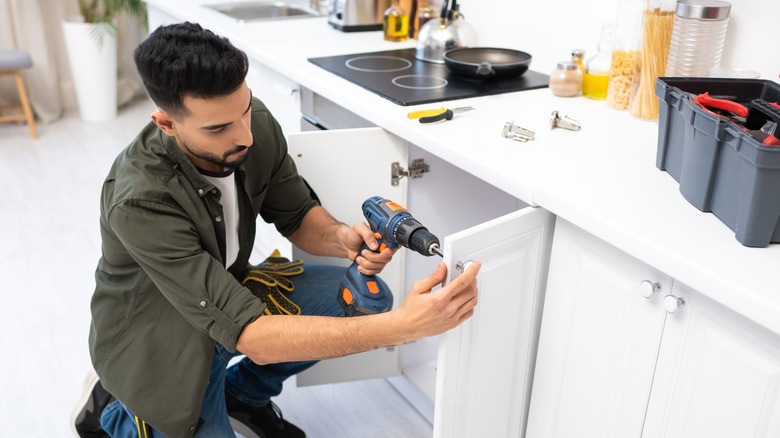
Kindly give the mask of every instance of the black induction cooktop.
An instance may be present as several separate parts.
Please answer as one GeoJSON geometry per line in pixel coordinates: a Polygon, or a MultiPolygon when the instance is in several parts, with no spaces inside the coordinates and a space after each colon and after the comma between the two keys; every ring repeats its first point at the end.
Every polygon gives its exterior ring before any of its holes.
{"type": "Polygon", "coordinates": [[[530,70],[526,71],[520,78],[500,80],[480,80],[463,78],[455,75],[444,65],[417,60],[415,56],[415,49],[401,49],[396,50],[312,58],[307,59],[312,63],[397,104],[404,106],[528,90],[547,87],[549,76],[530,70]]]}

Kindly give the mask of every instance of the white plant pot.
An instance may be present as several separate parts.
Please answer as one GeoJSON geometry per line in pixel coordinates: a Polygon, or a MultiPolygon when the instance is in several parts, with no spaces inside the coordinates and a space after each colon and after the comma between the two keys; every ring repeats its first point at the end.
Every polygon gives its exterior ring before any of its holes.
{"type": "Polygon", "coordinates": [[[103,40],[101,46],[93,34],[96,25],[91,23],[85,23],[80,18],[63,21],[62,26],[80,113],[83,120],[97,122],[111,120],[117,116],[117,36],[103,32],[103,40]]]}

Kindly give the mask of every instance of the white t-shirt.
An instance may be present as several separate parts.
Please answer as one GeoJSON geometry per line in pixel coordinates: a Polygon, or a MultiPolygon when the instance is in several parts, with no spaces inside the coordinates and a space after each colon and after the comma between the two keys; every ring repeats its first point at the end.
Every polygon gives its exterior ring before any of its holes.
{"type": "Polygon", "coordinates": [[[221,193],[220,203],[223,209],[223,222],[225,226],[226,234],[226,241],[225,266],[229,268],[234,264],[237,258],[239,250],[238,234],[239,232],[239,213],[235,175],[233,171],[224,174],[207,174],[200,170],[202,176],[217,187],[221,193]]]}

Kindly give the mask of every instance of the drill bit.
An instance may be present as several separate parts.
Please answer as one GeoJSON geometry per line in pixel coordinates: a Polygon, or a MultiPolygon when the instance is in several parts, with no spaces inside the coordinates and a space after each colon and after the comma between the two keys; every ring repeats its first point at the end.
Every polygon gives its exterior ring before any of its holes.
{"type": "Polygon", "coordinates": [[[443,258],[443,253],[438,245],[439,244],[432,244],[429,248],[429,252],[432,256],[434,254],[438,255],[443,258]]]}

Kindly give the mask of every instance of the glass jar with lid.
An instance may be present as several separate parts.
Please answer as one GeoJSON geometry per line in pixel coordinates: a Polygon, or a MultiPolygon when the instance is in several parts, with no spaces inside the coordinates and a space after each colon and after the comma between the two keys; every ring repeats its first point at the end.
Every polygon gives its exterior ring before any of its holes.
{"type": "Polygon", "coordinates": [[[672,0],[646,0],[643,12],[642,29],[642,40],[639,57],[638,72],[634,79],[631,97],[629,103],[629,113],[633,116],[645,120],[658,120],[658,100],[655,95],[655,87],[657,78],[665,74],[674,20],[676,2],[672,0]]]}
{"type": "Polygon", "coordinates": [[[412,0],[411,5],[409,29],[409,38],[417,39],[420,30],[425,23],[433,19],[438,17],[438,9],[429,3],[429,0],[412,0]]]}
{"type": "Polygon", "coordinates": [[[729,19],[731,4],[720,0],[678,0],[675,11],[675,19],[670,46],[666,72],[666,76],[695,76],[702,77],[706,76],[711,68],[720,66],[729,19]]]}
{"type": "Polygon", "coordinates": [[[615,33],[615,42],[611,60],[606,100],[607,105],[611,108],[621,110],[627,110],[637,70],[642,33],[642,17],[644,6],[644,0],[621,0],[619,4],[615,33]]]}
{"type": "Polygon", "coordinates": [[[575,61],[563,61],[558,63],[556,68],[550,75],[548,84],[551,91],[554,95],[561,97],[573,97],[581,95],[581,91],[583,76],[575,61]]]}

